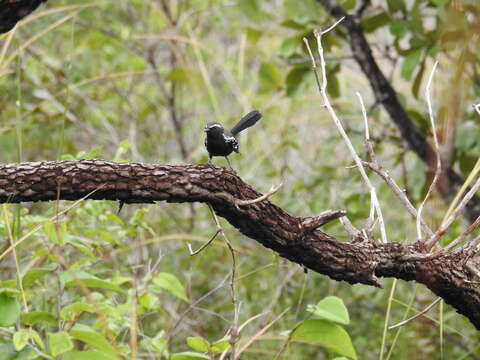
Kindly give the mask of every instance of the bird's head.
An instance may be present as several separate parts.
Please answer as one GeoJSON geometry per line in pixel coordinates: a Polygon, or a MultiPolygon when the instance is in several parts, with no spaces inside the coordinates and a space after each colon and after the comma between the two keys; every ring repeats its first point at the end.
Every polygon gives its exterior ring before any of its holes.
{"type": "Polygon", "coordinates": [[[214,134],[216,133],[221,134],[224,132],[224,128],[223,127],[220,123],[216,122],[209,122],[205,127],[204,131],[208,134],[214,134]]]}

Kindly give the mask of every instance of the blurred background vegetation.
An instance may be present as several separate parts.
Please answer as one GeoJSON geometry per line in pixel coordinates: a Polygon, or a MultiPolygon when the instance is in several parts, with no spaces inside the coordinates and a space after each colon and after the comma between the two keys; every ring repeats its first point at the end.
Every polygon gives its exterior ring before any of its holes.
{"type": "MultiPolygon", "coordinates": [[[[272,201],[296,216],[310,216],[330,208],[346,208],[353,223],[363,223],[369,212],[369,195],[338,133],[319,98],[302,37],[313,39],[311,30],[334,23],[317,1],[199,0],[49,0],[11,32],[0,36],[0,153],[2,162],[87,158],[171,164],[207,162],[207,154],[203,145],[203,128],[208,120],[233,125],[244,113],[256,107],[265,115],[261,122],[240,137],[241,154],[230,157],[237,174],[261,192],[284,180],[285,185],[272,201]]],[[[221,238],[192,258],[186,244],[198,247],[213,235],[216,226],[207,206],[182,204],[128,205],[117,215],[118,203],[87,201],[75,205],[60,221],[52,221],[53,215],[73,205],[67,202],[2,206],[0,227],[2,254],[14,240],[23,242],[1,258],[0,302],[4,301],[3,314],[23,313],[11,323],[0,320],[0,359],[54,358],[87,359],[72,351],[64,332],[88,358],[163,358],[192,349],[186,343],[187,337],[202,337],[212,343],[226,336],[234,318],[229,282],[232,267],[230,253],[221,238]],[[56,335],[67,351],[54,352],[56,335]],[[22,349],[18,332],[32,343],[22,349]],[[87,337],[93,331],[96,341],[87,337]]],[[[239,348],[256,334],[258,337],[241,356],[246,359],[333,359],[336,352],[313,344],[287,343],[286,332],[311,315],[306,307],[331,294],[342,298],[350,313],[351,322],[346,327],[359,358],[407,359],[480,359],[479,337],[473,325],[445,304],[399,329],[384,331],[385,323],[394,324],[430,304],[436,297],[421,285],[383,279],[384,290],[336,282],[286,261],[222,223],[238,254],[236,269],[239,325],[256,316],[240,331],[239,348]],[[258,333],[273,321],[266,331],[258,333]]],[[[431,138],[424,89],[434,58],[441,62],[435,75],[433,98],[443,150],[450,154],[450,163],[466,177],[480,155],[479,118],[471,105],[479,101],[478,47],[480,5],[474,0],[371,1],[361,20],[377,61],[394,86],[405,108],[426,137],[431,138]]],[[[380,161],[418,206],[431,179],[426,165],[411,153],[383,109],[376,104],[368,83],[354,61],[343,30],[339,28],[324,37],[330,97],[360,155],[365,156],[361,111],[355,92],[360,91],[369,109],[370,132],[380,161]]],[[[410,242],[415,239],[415,224],[387,187],[373,176],[386,220],[389,241],[410,242]]],[[[436,194],[428,201],[425,216],[432,227],[439,226],[448,206],[436,194]]],[[[344,240],[348,240],[338,223],[327,226],[326,231],[344,240]]],[[[361,1],[338,0],[348,12],[361,6],[361,1]]],[[[445,239],[452,240],[465,226],[460,220],[445,239]]],[[[216,158],[216,165],[227,166],[223,159],[216,158]]]]}

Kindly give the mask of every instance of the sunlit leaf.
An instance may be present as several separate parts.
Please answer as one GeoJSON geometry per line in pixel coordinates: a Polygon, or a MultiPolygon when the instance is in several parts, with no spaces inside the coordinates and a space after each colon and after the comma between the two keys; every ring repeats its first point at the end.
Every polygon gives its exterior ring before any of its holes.
{"type": "Polygon", "coordinates": [[[70,331],[70,335],[74,338],[87,344],[95,349],[100,351],[116,359],[119,357],[116,350],[101,333],[99,333],[90,329],[86,329],[85,326],[81,327],[77,325],[70,331]]]}
{"type": "Polygon", "coordinates": [[[310,311],[315,315],[331,321],[347,325],[350,321],[348,311],[344,304],[343,300],[341,298],[334,296],[328,296],[317,303],[316,305],[309,307],[309,311],[310,311]]]}
{"type": "Polygon", "coordinates": [[[159,273],[153,280],[154,286],[150,287],[152,291],[164,290],[173,295],[187,302],[188,300],[184,287],[175,275],[168,273],[159,273]]]}
{"type": "Polygon", "coordinates": [[[354,349],[349,334],[340,326],[327,320],[317,320],[309,319],[311,320],[306,320],[299,324],[291,333],[291,340],[321,345],[341,355],[343,355],[353,359],[357,359],[356,353],[354,349]]]}
{"type": "Polygon", "coordinates": [[[115,291],[121,293],[126,293],[121,288],[111,282],[112,281],[103,280],[97,277],[82,271],[79,271],[74,273],[67,272],[61,273],[61,278],[63,282],[65,287],[74,287],[85,286],[89,288],[97,288],[115,291]]]}
{"type": "Polygon", "coordinates": [[[14,325],[19,318],[20,314],[20,305],[17,299],[13,297],[10,297],[4,293],[0,293],[0,326],[8,327],[9,326],[14,325]]]}
{"type": "Polygon", "coordinates": [[[186,341],[188,345],[188,346],[194,350],[201,352],[207,352],[210,350],[211,344],[206,340],[200,337],[187,337],[186,341]]]}
{"type": "Polygon", "coordinates": [[[43,268],[34,268],[30,270],[23,276],[22,280],[22,284],[24,288],[27,288],[37,280],[47,274],[53,272],[57,268],[57,264],[51,264],[50,266],[43,268]]]}
{"type": "Polygon", "coordinates": [[[64,331],[60,332],[48,334],[48,341],[49,347],[51,354],[55,357],[73,349],[73,343],[71,340],[69,334],[64,331]]]}
{"type": "Polygon", "coordinates": [[[55,316],[51,313],[47,312],[28,312],[30,313],[25,313],[21,314],[20,319],[22,324],[27,325],[35,325],[39,323],[44,323],[50,326],[54,326],[57,325],[57,320],[55,316]]]}

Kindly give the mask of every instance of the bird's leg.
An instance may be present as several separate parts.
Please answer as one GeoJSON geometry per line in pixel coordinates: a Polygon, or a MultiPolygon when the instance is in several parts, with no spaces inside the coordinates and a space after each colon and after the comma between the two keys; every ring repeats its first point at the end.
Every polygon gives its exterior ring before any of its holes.
{"type": "Polygon", "coordinates": [[[226,159],[228,163],[230,169],[233,170],[233,169],[229,160],[228,156],[225,156],[226,159]]]}
{"type": "Polygon", "coordinates": [[[212,156],[209,154],[208,164],[210,165],[214,165],[212,163],[212,156]]]}

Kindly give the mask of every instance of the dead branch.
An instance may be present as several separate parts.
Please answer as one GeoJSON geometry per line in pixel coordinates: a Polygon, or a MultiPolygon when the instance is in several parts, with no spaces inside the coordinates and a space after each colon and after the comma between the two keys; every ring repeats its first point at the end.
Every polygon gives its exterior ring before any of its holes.
{"type": "Polygon", "coordinates": [[[333,279],[346,281],[352,284],[360,283],[380,287],[379,277],[390,277],[422,283],[469,319],[480,330],[480,290],[476,284],[476,276],[468,267],[474,255],[465,249],[451,253],[442,252],[430,255],[420,241],[407,246],[399,243],[383,243],[372,241],[343,242],[317,229],[312,229],[307,218],[293,216],[266,199],[240,208],[236,201],[258,199],[262,195],[245,183],[233,171],[209,165],[159,165],[136,163],[119,163],[101,160],[68,161],[35,162],[14,164],[0,164],[0,203],[17,203],[35,201],[54,201],[58,198],[62,200],[77,200],[85,197],[89,199],[122,201],[126,203],[150,203],[161,201],[180,203],[187,202],[198,202],[210,204],[217,215],[223,217],[242,233],[285,258],[333,279]]]}

